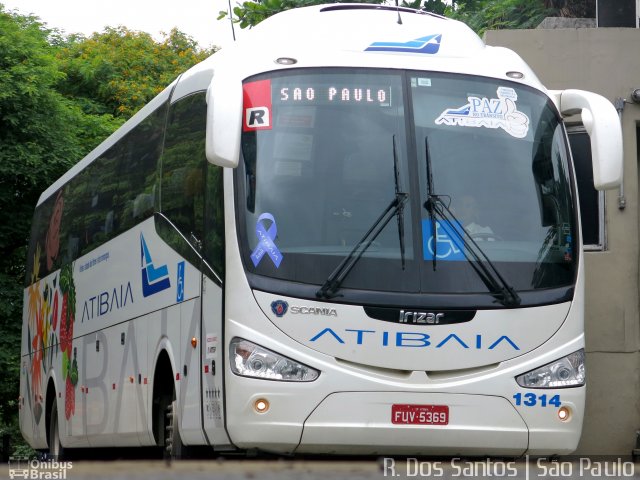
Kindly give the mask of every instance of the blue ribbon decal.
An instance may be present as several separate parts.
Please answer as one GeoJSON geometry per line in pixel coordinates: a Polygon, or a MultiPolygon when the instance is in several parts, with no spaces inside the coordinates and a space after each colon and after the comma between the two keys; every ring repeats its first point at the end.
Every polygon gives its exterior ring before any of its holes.
{"type": "Polygon", "coordinates": [[[274,217],[268,213],[262,213],[259,217],[256,223],[256,235],[259,241],[254,251],[252,252],[251,257],[255,267],[257,267],[265,253],[269,256],[278,269],[282,259],[282,255],[274,242],[274,240],[277,234],[277,229],[274,217]],[[262,220],[269,220],[273,223],[266,230],[262,220]]]}

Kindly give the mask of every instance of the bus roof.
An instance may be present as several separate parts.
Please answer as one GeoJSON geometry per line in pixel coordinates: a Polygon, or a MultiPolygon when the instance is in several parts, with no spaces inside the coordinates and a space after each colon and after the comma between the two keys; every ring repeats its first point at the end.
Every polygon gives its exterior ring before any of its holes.
{"type": "Polygon", "coordinates": [[[418,10],[370,4],[329,4],[288,10],[268,18],[240,37],[236,43],[223,49],[211,57],[214,68],[231,68],[242,79],[257,73],[288,68],[335,66],[427,70],[480,75],[513,81],[507,72],[520,72],[524,77],[515,81],[546,91],[537,77],[517,54],[505,48],[486,46],[476,33],[465,24],[455,20],[418,10]],[[275,62],[280,58],[295,59],[295,64],[285,65],[275,62]]]}

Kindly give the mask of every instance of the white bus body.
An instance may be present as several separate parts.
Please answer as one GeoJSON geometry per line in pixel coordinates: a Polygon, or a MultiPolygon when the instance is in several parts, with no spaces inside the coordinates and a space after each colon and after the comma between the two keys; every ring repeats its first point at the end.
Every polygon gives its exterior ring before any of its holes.
{"type": "Polygon", "coordinates": [[[510,50],[487,47],[465,24],[409,9],[344,4],[291,10],[266,20],[235,44],[188,71],[42,194],[36,211],[27,268],[21,362],[20,427],[30,445],[59,454],[62,447],[151,446],[208,445],[215,451],[251,449],[288,453],[520,455],[571,453],[579,443],[584,409],[584,280],[576,188],[561,114],[581,113],[592,139],[595,186],[608,189],[620,183],[621,133],[615,109],[600,96],[580,91],[547,92],[524,62],[510,50]],[[361,240],[365,242],[350,268],[328,278],[361,240]],[[479,203],[468,218],[462,198],[479,203]],[[365,238],[368,228],[381,229],[365,238]]]}

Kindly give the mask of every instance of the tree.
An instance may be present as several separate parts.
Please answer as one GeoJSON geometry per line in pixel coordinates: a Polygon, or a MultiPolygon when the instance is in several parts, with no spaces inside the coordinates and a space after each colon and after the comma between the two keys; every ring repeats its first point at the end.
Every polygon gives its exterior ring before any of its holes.
{"type": "MultiPolygon", "coordinates": [[[[466,23],[479,34],[490,29],[536,28],[546,16],[595,17],[595,0],[452,0],[448,2],[441,0],[403,0],[400,5],[448,16],[466,23]]],[[[288,9],[318,4],[329,3],[329,1],[317,0],[259,0],[255,1],[247,1],[234,7],[232,21],[239,24],[241,28],[253,27],[266,18],[272,15],[288,9]]],[[[229,16],[227,11],[221,11],[218,20],[229,16]]],[[[370,0],[369,3],[382,3],[382,0],[370,0]]]]}
{"type": "Polygon", "coordinates": [[[400,6],[405,7],[416,9],[420,9],[429,12],[445,16],[451,10],[452,6],[449,5],[442,0],[415,0],[411,1],[403,0],[400,6]]]}
{"type": "MultiPolygon", "coordinates": [[[[250,0],[236,6],[233,10],[232,22],[239,24],[241,28],[253,27],[265,19],[273,15],[290,9],[328,3],[353,3],[349,0],[339,0],[330,2],[325,0],[250,0]]],[[[230,12],[226,11],[219,11],[218,20],[228,17],[230,12]]],[[[361,3],[379,4],[385,0],[361,0],[361,3]]]]}
{"type": "Polygon", "coordinates": [[[162,42],[156,42],[149,33],[132,31],[124,27],[106,28],[103,33],[96,33],[87,38],[80,36],[73,36],[58,50],[57,57],[61,69],[66,72],[66,77],[58,82],[58,89],[65,95],[74,99],[86,113],[109,113],[117,117],[128,118],[167,86],[181,73],[211,55],[215,50],[201,50],[193,39],[176,29],[171,30],[162,42]]]}
{"type": "Polygon", "coordinates": [[[543,0],[546,8],[555,10],[557,16],[581,18],[595,18],[596,14],[596,0],[543,0]]]}
{"type": "Polygon", "coordinates": [[[553,13],[552,9],[546,8],[543,0],[459,0],[456,4],[456,8],[451,11],[451,17],[464,22],[481,35],[487,30],[530,28],[536,28],[545,17],[553,13]]]}
{"type": "Polygon", "coordinates": [[[22,304],[26,247],[34,205],[40,193],[49,182],[71,166],[84,151],[83,142],[89,137],[110,130],[102,124],[91,121],[84,124],[79,111],[53,88],[63,77],[55,60],[53,48],[48,42],[49,31],[33,17],[7,13],[0,4],[0,121],[0,332],[0,368],[6,381],[0,382],[0,422],[4,425],[16,423],[20,359],[22,304]],[[77,132],[78,125],[89,126],[84,139],[77,132]]]}
{"type": "Polygon", "coordinates": [[[449,15],[468,24],[473,29],[480,34],[487,30],[500,29],[536,28],[546,16],[581,17],[595,17],[595,0],[458,0],[453,4],[453,8],[449,11],[449,15]]]}
{"type": "Polygon", "coordinates": [[[170,83],[177,75],[211,53],[199,50],[194,40],[174,28],[160,44],[147,34],[130,31],[123,27],[85,38],[76,36],[65,38],[56,31],[47,28],[35,17],[9,12],[0,3],[0,332],[0,366],[4,380],[0,385],[0,433],[11,432],[15,442],[22,442],[17,426],[22,316],[26,253],[34,207],[42,191],[122,124],[127,118],[170,83]]]}

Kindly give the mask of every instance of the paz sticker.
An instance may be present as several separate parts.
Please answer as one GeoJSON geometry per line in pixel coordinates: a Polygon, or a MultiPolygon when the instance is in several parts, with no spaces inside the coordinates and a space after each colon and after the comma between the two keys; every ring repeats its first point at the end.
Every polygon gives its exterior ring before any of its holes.
{"type": "Polygon", "coordinates": [[[515,138],[524,138],[528,134],[530,119],[522,112],[517,110],[517,94],[513,88],[505,87],[498,87],[497,92],[497,98],[468,96],[468,103],[458,108],[451,108],[444,110],[435,121],[436,125],[477,127],[482,127],[494,129],[501,128],[515,138]]]}

